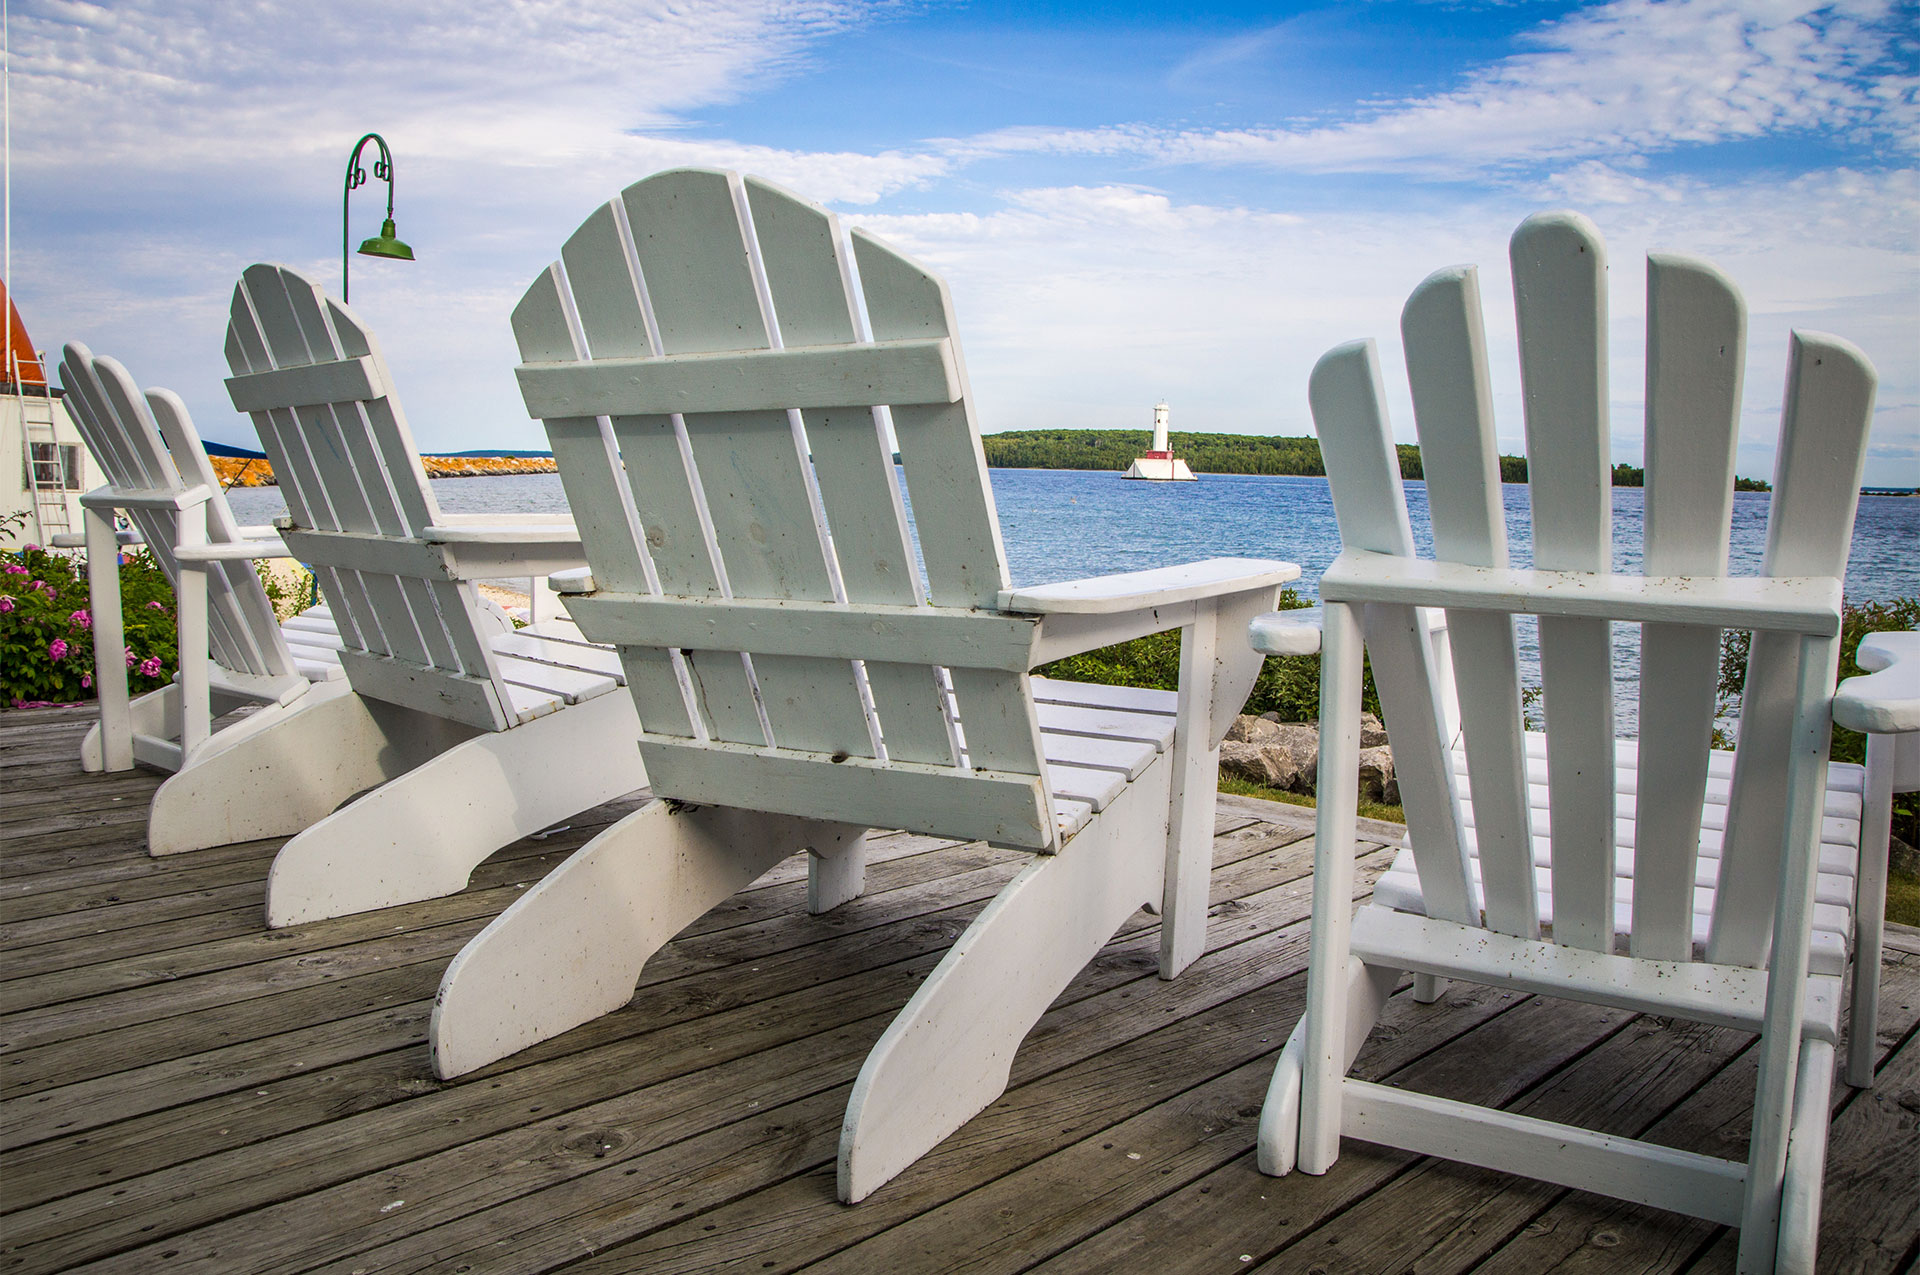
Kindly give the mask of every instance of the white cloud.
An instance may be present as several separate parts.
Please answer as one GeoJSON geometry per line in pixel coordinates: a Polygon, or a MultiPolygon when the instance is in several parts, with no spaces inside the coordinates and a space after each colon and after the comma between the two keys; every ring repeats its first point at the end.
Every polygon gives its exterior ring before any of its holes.
{"type": "MultiPolygon", "coordinates": [[[[1162,164],[1249,164],[1307,172],[1401,172],[1443,179],[1587,157],[1621,157],[1794,132],[1882,139],[1909,154],[1920,153],[1920,79],[1892,65],[1911,10],[1877,0],[1827,5],[1735,0],[1617,0],[1545,24],[1525,38],[1531,49],[1466,74],[1460,86],[1444,93],[1365,105],[1344,122],[1236,129],[1172,131],[1129,127],[1064,130],[1016,128],[966,140],[962,153],[1122,154],[1162,164]]],[[[1235,44],[1218,55],[1238,58],[1250,51],[1235,44]]]]}
{"type": "MultiPolygon", "coordinates": [[[[539,445],[514,386],[506,312],[589,209],[644,173],[684,163],[745,169],[841,208],[950,277],[987,428],[1135,424],[1164,395],[1184,428],[1305,433],[1305,372],[1331,343],[1371,333],[1396,367],[1398,306],[1429,269],[1461,260],[1483,263],[1505,432],[1518,439],[1504,237],[1526,212],[1570,204],[1590,211],[1614,245],[1615,398],[1623,431],[1638,414],[1639,255],[1651,247],[1714,257],[1744,286],[1754,315],[1747,426],[1757,441],[1774,423],[1787,325],[1833,329],[1866,347],[1883,372],[1876,456],[1910,466],[1920,447],[1916,245],[1920,205],[1913,169],[1741,179],[1671,177],[1640,161],[1659,150],[1801,131],[1912,148],[1920,134],[1914,82],[1884,68],[1902,13],[1886,6],[1621,0],[1540,27],[1522,54],[1465,74],[1448,93],[1345,108],[1346,122],[1175,133],[1132,122],[1072,131],[1039,125],[916,144],[807,150],[703,135],[685,121],[808,70],[820,38],[869,18],[853,0],[559,0],[210,4],[28,0],[14,10],[15,290],[35,334],[51,344],[76,337],[185,395],[208,436],[244,441],[249,429],[224,400],[220,338],[231,280],[253,259],[283,259],[336,286],[339,174],[352,139],[377,126],[396,147],[400,231],[421,253],[416,265],[356,262],[354,303],[383,339],[418,435],[431,448],[539,445]],[[1218,164],[1462,179],[1442,186],[1406,184],[1335,214],[1301,211],[1278,181],[1266,207],[1235,207],[1190,194],[1191,166],[1218,164]],[[994,159],[1073,155],[1077,185],[1051,175],[1014,185],[994,159]]],[[[1209,51],[1218,64],[1255,57],[1279,37],[1269,30],[1209,51]]],[[[355,196],[355,228],[374,216],[379,187],[355,196]]]]}
{"type": "MultiPolygon", "coordinates": [[[[1877,176],[1837,170],[1781,182],[1657,183],[1583,166],[1526,191],[1441,207],[1292,216],[1176,202],[1158,191],[1118,186],[1015,191],[996,213],[849,217],[944,272],[953,288],[985,429],[1139,426],[1152,402],[1165,397],[1182,428],[1257,433],[1310,433],[1304,387],[1314,359],[1341,340],[1378,338],[1391,385],[1399,379],[1398,314],[1406,296],[1432,269],[1465,261],[1480,265],[1501,434],[1509,451],[1519,451],[1523,437],[1505,237],[1528,212],[1571,203],[1590,212],[1609,239],[1614,427],[1620,459],[1637,459],[1644,366],[1644,255],[1650,251],[1682,252],[1715,259],[1743,289],[1751,316],[1741,472],[1766,478],[1778,419],[1788,329],[1833,330],[1863,346],[1883,378],[1873,446],[1878,481],[1893,482],[1920,446],[1920,375],[1913,354],[1920,275],[1911,240],[1920,221],[1920,181],[1911,171],[1877,176]]],[[[1391,408],[1401,438],[1413,440],[1411,407],[1398,389],[1391,408]]]]}

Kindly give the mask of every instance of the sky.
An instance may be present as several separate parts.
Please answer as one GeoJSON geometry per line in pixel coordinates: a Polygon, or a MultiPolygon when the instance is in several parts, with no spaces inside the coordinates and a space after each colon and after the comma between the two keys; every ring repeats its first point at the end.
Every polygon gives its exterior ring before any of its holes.
{"type": "MultiPolygon", "coordinates": [[[[415,263],[353,259],[353,307],[379,336],[423,451],[544,447],[513,380],[509,309],[586,215],[629,183],[668,166],[699,165],[757,172],[831,208],[941,272],[951,286],[982,430],[1150,427],[1154,402],[1170,402],[1175,430],[1310,434],[1306,374],[1322,351],[1357,336],[1379,338],[1397,435],[1415,439],[1397,336],[1400,304],[1428,272],[1457,263],[1480,265],[1502,451],[1524,450],[1505,239],[1526,215],[1555,207],[1584,211],[1608,238],[1614,459],[1640,460],[1646,252],[1708,256],[1744,290],[1751,331],[1737,472],[1770,478],[1789,329],[1829,330],[1862,346],[1881,375],[1866,482],[1920,487],[1920,3],[1691,0],[1192,4],[803,0],[250,0],[10,0],[11,206],[9,284],[38,345],[80,340],[185,397],[204,437],[254,446],[251,425],[225,399],[222,343],[231,283],[251,261],[282,261],[339,290],[342,175],[356,138],[378,130],[394,150],[396,221],[415,263]]],[[[349,201],[353,243],[378,232],[386,188],[372,181],[349,201]]]]}

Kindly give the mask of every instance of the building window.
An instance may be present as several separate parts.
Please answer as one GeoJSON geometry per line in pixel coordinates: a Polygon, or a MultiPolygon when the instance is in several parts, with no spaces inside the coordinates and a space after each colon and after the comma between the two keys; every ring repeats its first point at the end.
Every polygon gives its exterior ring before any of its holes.
{"type": "Polygon", "coordinates": [[[36,489],[54,489],[68,491],[81,490],[82,470],[79,446],[49,442],[32,442],[31,447],[31,471],[29,486],[36,489]]]}

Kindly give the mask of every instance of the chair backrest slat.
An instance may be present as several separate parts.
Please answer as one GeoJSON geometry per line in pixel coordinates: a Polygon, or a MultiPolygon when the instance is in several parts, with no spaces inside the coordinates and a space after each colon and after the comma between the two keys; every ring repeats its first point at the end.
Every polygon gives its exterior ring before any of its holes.
{"type": "MultiPolygon", "coordinates": [[[[204,509],[189,510],[185,516],[205,519],[210,543],[229,543],[239,539],[238,527],[183,404],[171,391],[155,390],[142,396],[125,368],[110,358],[96,357],[84,345],[68,345],[61,368],[73,416],[88,445],[113,485],[176,492],[199,483],[214,493],[204,509]]],[[[210,656],[222,667],[237,673],[267,677],[289,677],[297,674],[268,597],[249,561],[213,563],[208,570],[207,618],[210,656]]],[[[163,571],[177,588],[180,568],[174,554],[181,514],[169,510],[141,509],[129,513],[163,571]]]]}
{"type": "MultiPolygon", "coordinates": [[[[1644,467],[1644,570],[1648,576],[1726,575],[1746,332],[1745,305],[1729,280],[1707,262],[1657,254],[1648,258],[1644,467]]],[[[1693,957],[1694,879],[1717,696],[1721,633],[1718,627],[1647,624],[1642,631],[1639,707],[1639,771],[1635,805],[1636,848],[1631,950],[1638,957],[1682,961],[1693,957]]]]}
{"type": "MultiPolygon", "coordinates": [[[[1458,808],[1439,686],[1424,619],[1410,606],[1366,605],[1361,620],[1383,709],[1394,732],[1396,772],[1429,914],[1470,924],[1479,914],[1468,865],[1468,848],[1458,808]]],[[[1340,346],[1319,360],[1309,381],[1309,400],[1331,484],[1342,545],[1409,559],[1415,555],[1396,449],[1390,431],[1375,346],[1369,341],[1340,346]]]]}
{"type": "MultiPolygon", "coordinates": [[[[890,412],[909,492],[921,493],[913,505],[918,541],[926,568],[929,599],[934,605],[991,607],[1008,582],[1003,544],[970,396],[948,405],[893,405],[890,412]]],[[[944,282],[861,230],[851,236],[872,338],[880,341],[927,337],[954,339],[956,363],[960,362],[951,298],[944,282]]],[[[966,745],[972,765],[1025,773],[1039,767],[1041,753],[1037,727],[1021,728],[1033,719],[1026,677],[957,667],[951,671],[953,688],[966,729],[966,745]]]]}
{"type": "MultiPolygon", "coordinates": [[[[361,486],[330,407],[268,408],[252,413],[259,436],[270,457],[277,477],[288,474],[306,498],[304,516],[289,510],[299,526],[320,530],[343,530],[369,534],[395,534],[382,528],[361,486]]],[[[317,356],[308,348],[286,297],[288,283],[274,267],[254,266],[244,274],[235,294],[229,330],[242,334],[241,348],[259,351],[259,361],[248,364],[247,371],[258,372],[309,364],[329,357],[331,350],[317,356]]],[[[336,592],[327,593],[334,608],[348,616],[363,648],[425,664],[425,647],[414,628],[410,609],[396,579],[348,569],[331,571],[336,592]]]]}
{"type": "MultiPolygon", "coordinates": [[[[1512,237],[1511,253],[1528,451],[1534,566],[1555,570],[1602,572],[1611,571],[1611,465],[1608,453],[1606,268],[1601,237],[1588,220],[1568,213],[1530,217],[1512,237]]],[[[1548,737],[1555,938],[1565,945],[1603,952],[1612,951],[1615,844],[1612,779],[1614,763],[1610,625],[1606,621],[1541,618],[1539,627],[1548,737]]]]}
{"type": "MultiPolygon", "coordinates": [[[[1872,415],[1877,379],[1866,357],[1849,342],[1819,332],[1795,332],[1792,336],[1762,575],[1844,577],[1865,456],[1866,424],[1872,415]]],[[[1748,671],[1742,693],[1739,748],[1735,758],[1708,959],[1752,966],[1763,962],[1770,945],[1785,815],[1786,785],[1777,779],[1791,762],[1799,645],[1784,634],[1755,633],[1749,648],[1748,671]]]]}
{"type": "Polygon", "coordinates": [[[640,744],[658,792],[691,800],[727,799],[814,817],[951,823],[953,808],[979,803],[968,824],[1012,845],[1045,846],[1056,837],[1040,760],[1038,730],[1024,675],[993,666],[975,668],[902,660],[898,640],[865,649],[864,633],[886,634],[897,608],[950,608],[955,625],[995,608],[1006,578],[978,434],[961,386],[958,402],[909,409],[888,404],[878,388],[831,400],[848,406],[801,408],[776,396],[756,410],[701,410],[700,384],[781,386],[763,372],[764,351],[858,347],[870,367],[892,367],[861,330],[862,300],[881,340],[885,321],[920,337],[952,337],[951,307],[935,279],[874,241],[858,241],[862,289],[856,296],[843,240],[832,215],[764,182],[683,169],[646,179],[588,218],[563,251],[564,268],[538,278],[514,316],[524,360],[523,385],[566,385],[555,365],[597,359],[717,356],[657,383],[690,387],[683,413],[660,415],[660,398],[634,390],[634,414],[620,412],[623,381],[601,377],[593,409],[609,412],[604,435],[586,418],[547,419],[601,597],[575,610],[589,634],[648,594],[651,614],[706,625],[721,598],[845,609],[860,621],[831,631],[847,635],[845,654],[786,654],[773,633],[755,649],[754,627],[727,622],[719,650],[639,645],[631,634],[658,632],[629,615],[619,641],[646,734],[640,744]],[[883,425],[890,408],[909,476],[926,477],[914,541],[883,425]],[[652,659],[649,687],[633,675],[635,658],[652,659]],[[632,514],[610,499],[622,472],[632,514]],[[917,557],[924,557],[934,587],[922,589],[917,557]],[[875,306],[876,279],[891,299],[875,306]],[[742,776],[765,781],[745,792],[742,776]]]}
{"type": "MultiPolygon", "coordinates": [[[[1416,288],[1402,312],[1402,332],[1438,560],[1500,569],[1508,565],[1508,545],[1477,271],[1466,267],[1437,272],[1416,288]]],[[[1486,924],[1496,931],[1528,938],[1539,936],[1539,916],[1532,861],[1532,839],[1517,653],[1511,616],[1453,608],[1447,615],[1451,663],[1471,781],[1475,840],[1480,855],[1486,924]]]]}
{"type": "MultiPolygon", "coordinates": [[[[349,309],[330,300],[309,279],[285,267],[258,264],[245,270],[234,292],[227,346],[236,401],[245,402],[288,497],[289,512],[298,530],[418,541],[440,516],[403,414],[391,393],[379,345],[349,309]],[[320,375],[311,384],[330,387],[321,395],[281,390],[284,406],[260,395],[286,379],[248,381],[247,377],[299,368],[323,368],[366,359],[366,376],[320,375]]],[[[341,631],[348,674],[359,691],[496,731],[519,720],[490,648],[489,637],[500,626],[471,583],[407,572],[396,555],[394,569],[315,562],[341,631]],[[398,667],[368,662],[391,659],[398,667]]],[[[319,559],[326,550],[309,541],[308,554],[319,559]]]]}
{"type": "MultiPolygon", "coordinates": [[[[424,581],[402,580],[436,667],[455,667],[468,676],[498,681],[486,635],[498,626],[482,619],[482,604],[475,587],[435,578],[424,581]],[[424,593],[432,610],[431,619],[418,602],[424,593]]],[[[440,514],[405,417],[391,392],[360,401],[358,421],[346,405],[335,405],[336,419],[344,417],[348,426],[363,422],[378,458],[377,469],[410,536],[417,536],[439,521],[440,514]]],[[[327,328],[333,332],[342,359],[371,357],[384,374],[385,361],[376,338],[348,309],[325,297],[327,328]]],[[[302,301],[324,299],[317,288],[302,297],[302,301]]]]}
{"type": "MultiPolygon", "coordinates": [[[[831,528],[831,558],[840,596],[847,602],[914,606],[926,601],[909,539],[903,498],[878,407],[806,410],[800,416],[825,525],[831,528]]],[[[759,179],[747,178],[743,184],[770,298],[779,298],[774,312],[781,346],[790,349],[854,343],[861,336],[848,263],[836,221],[825,211],[759,179]]],[[[959,759],[934,667],[867,661],[863,670],[889,759],[951,766],[959,759]]]]}
{"type": "MultiPolygon", "coordinates": [[[[633,546],[641,562],[651,565],[650,587],[677,594],[720,596],[726,591],[683,425],[665,415],[617,415],[608,422],[617,454],[624,459],[628,494],[622,498],[635,509],[646,543],[633,546]]],[[[644,281],[637,276],[625,205],[617,201],[596,211],[568,241],[562,253],[574,305],[592,357],[644,357],[661,353],[660,336],[649,327],[644,281]]],[[[634,648],[637,658],[649,661],[635,696],[644,721],[659,720],[661,733],[693,735],[695,718],[687,715],[684,695],[677,710],[671,700],[681,689],[680,672],[684,670],[698,720],[712,737],[734,742],[764,743],[765,732],[747,665],[736,652],[637,653],[647,648],[634,648]],[[645,716],[646,705],[655,707],[656,718],[645,716]]],[[[624,537],[602,535],[601,542],[611,541],[626,571],[624,537]]]]}
{"type": "MultiPolygon", "coordinates": [[[[569,506],[585,542],[599,547],[593,566],[600,587],[626,593],[659,593],[631,490],[622,477],[619,447],[611,423],[600,417],[548,418],[547,432],[569,506]]],[[[571,300],[584,313],[592,312],[607,355],[645,355],[652,350],[628,264],[621,248],[612,205],[604,205],[569,240],[562,254],[575,285],[571,300]]],[[[555,265],[532,286],[512,313],[512,326],[523,361],[558,362],[585,357],[567,319],[568,292],[555,265]]],[[[674,655],[657,648],[631,646],[620,649],[623,668],[642,720],[658,733],[690,738],[694,733],[674,655]]]]}
{"type": "MultiPolygon", "coordinates": [[[[844,409],[812,409],[801,414],[824,518],[832,530],[833,559],[843,596],[851,603],[920,605],[925,599],[908,534],[903,499],[878,408],[856,407],[844,409]]],[[[770,296],[779,297],[775,316],[784,348],[850,344],[859,339],[858,316],[838,227],[828,213],[758,179],[748,178],[744,184],[770,296]]],[[[934,667],[870,661],[863,668],[890,759],[951,765],[958,759],[934,667]]]]}
{"type": "MultiPolygon", "coordinates": [[[[800,444],[786,411],[690,412],[682,417],[705,508],[730,594],[735,597],[830,601],[834,595],[800,444]]],[[[664,355],[772,347],[772,342],[732,184],[725,174],[711,173],[668,184],[636,184],[623,197],[664,355]]],[[[851,663],[761,654],[749,657],[774,744],[810,751],[872,757],[875,747],[851,663]]]]}
{"type": "MultiPolygon", "coordinates": [[[[210,569],[208,602],[214,658],[231,670],[266,676],[290,676],[296,672],[272,605],[251,561],[214,563],[210,569]]],[[[147,406],[185,483],[206,485],[215,495],[205,509],[209,543],[224,544],[241,541],[240,529],[183,401],[171,390],[156,389],[145,392],[147,406]]]]}

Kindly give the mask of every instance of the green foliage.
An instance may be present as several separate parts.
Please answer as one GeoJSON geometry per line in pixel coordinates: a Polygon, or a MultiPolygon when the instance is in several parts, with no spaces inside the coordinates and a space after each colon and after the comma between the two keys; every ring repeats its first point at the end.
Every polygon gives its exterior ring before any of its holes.
{"type": "MultiPolygon", "coordinates": [[[[92,699],[95,672],[91,613],[85,564],[64,553],[27,545],[18,550],[0,550],[0,704],[8,707],[92,699]]],[[[125,555],[120,571],[130,690],[136,695],[170,682],[177,667],[177,635],[174,593],[163,572],[144,549],[125,555]]],[[[24,515],[13,515],[2,521],[24,527],[24,515]]]]}
{"type": "MultiPolygon", "coordinates": [[[[988,465],[996,467],[1123,471],[1151,446],[1150,430],[1031,430],[989,435],[982,439],[988,465]]],[[[1324,475],[1324,469],[1316,439],[1174,432],[1170,436],[1170,448],[1197,472],[1281,475],[1324,475]]]]}
{"type": "MultiPolygon", "coordinates": [[[[1172,690],[1178,687],[1181,633],[1176,629],[1059,660],[1035,670],[1037,674],[1062,680],[1172,690]]],[[[1319,702],[1320,656],[1316,655],[1299,657],[1268,657],[1250,695],[1240,712],[1250,714],[1277,712],[1283,721],[1317,722],[1319,702]]],[[[1379,713],[1379,703],[1369,667],[1363,681],[1363,699],[1366,711],[1379,713]]],[[[1282,591],[1277,610],[1301,609],[1308,606],[1291,587],[1282,591]]]]}
{"type": "MultiPolygon", "coordinates": [[[[1865,673],[1854,660],[1861,639],[1872,632],[1920,629],[1920,598],[1903,598],[1881,603],[1872,602],[1843,605],[1839,679],[1865,673]]],[[[1743,630],[1727,630],[1723,636],[1719,686],[1722,716],[1736,712],[1746,674],[1751,634],[1743,630]]],[[[1894,795],[1893,833],[1910,844],[1920,844],[1920,794],[1898,794],[1894,795]]],[[[1830,755],[1833,760],[1857,763],[1864,762],[1865,735],[1834,726],[1830,755]]]]}
{"type": "Polygon", "coordinates": [[[303,565],[294,562],[290,572],[275,571],[274,560],[259,559],[254,561],[254,569],[271,604],[276,619],[283,622],[294,617],[318,601],[317,583],[312,572],[303,565]]]}
{"type": "MultiPolygon", "coordinates": [[[[1645,474],[1643,468],[1621,463],[1613,466],[1612,485],[1616,487],[1645,487],[1645,474]]],[[[1771,484],[1763,480],[1735,477],[1734,490],[1741,492],[1771,492],[1771,484]]],[[[1503,481],[1525,481],[1525,458],[1501,458],[1519,462],[1519,478],[1505,478],[1503,464],[1503,481]]]]}
{"type": "MultiPolygon", "coordinates": [[[[1054,429],[1015,431],[986,436],[981,439],[989,467],[1123,471],[1152,444],[1150,430],[1078,430],[1054,429]]],[[[1322,476],[1325,472],[1318,444],[1315,438],[1174,432],[1169,435],[1170,449],[1197,473],[1322,476]]],[[[1424,477],[1418,446],[1398,443],[1397,449],[1402,477],[1413,481],[1424,477]]],[[[1500,465],[1502,483],[1523,483],[1528,480],[1525,457],[1501,456],[1500,465]]],[[[1644,485],[1644,470],[1623,463],[1613,468],[1613,486],[1637,487],[1644,485]]],[[[1734,489],[1741,491],[1769,491],[1771,486],[1759,480],[1738,478],[1734,489]]]]}

